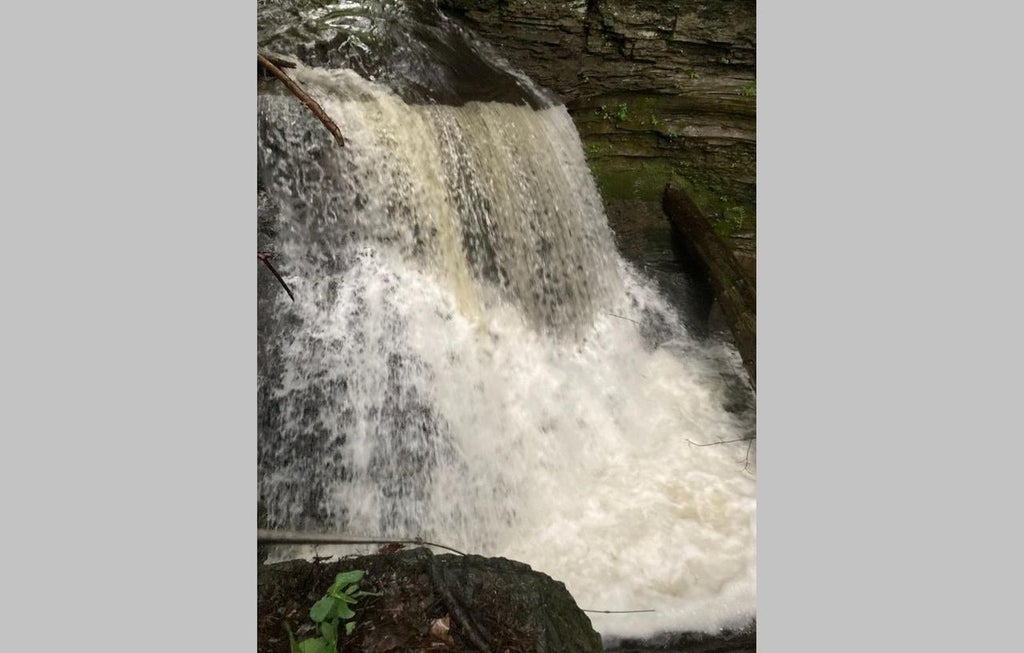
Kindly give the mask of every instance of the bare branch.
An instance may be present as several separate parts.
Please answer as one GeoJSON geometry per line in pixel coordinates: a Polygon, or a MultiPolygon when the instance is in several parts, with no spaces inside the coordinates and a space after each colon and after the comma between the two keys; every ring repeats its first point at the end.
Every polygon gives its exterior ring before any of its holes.
{"type": "Polygon", "coordinates": [[[404,539],[382,539],[356,538],[340,535],[309,533],[290,531],[279,531],[263,529],[258,529],[257,534],[258,543],[263,544],[414,544],[422,546],[430,546],[451,551],[460,555],[466,555],[465,553],[448,546],[427,541],[419,537],[404,539]]]}
{"type": "Polygon", "coordinates": [[[295,69],[296,65],[294,62],[266,51],[260,53],[268,60],[279,68],[284,69],[295,69]]]}
{"type": "Polygon", "coordinates": [[[321,106],[312,98],[293,80],[268,58],[258,52],[258,63],[284,83],[287,88],[308,107],[334,136],[341,147],[345,145],[344,137],[336,123],[329,117],[321,106]]]}
{"type": "Polygon", "coordinates": [[[756,439],[756,436],[752,436],[748,437],[721,441],[709,443],[697,443],[687,438],[687,442],[692,445],[701,447],[718,445],[722,444],[740,442],[752,440],[756,439]]]}
{"type": "Polygon", "coordinates": [[[636,320],[626,317],[614,313],[608,312],[604,312],[608,315],[614,317],[631,322],[638,325],[643,326],[642,323],[636,320]]]}
{"type": "Polygon", "coordinates": [[[289,287],[282,277],[270,262],[269,259],[273,254],[270,252],[257,252],[258,259],[264,263],[267,268],[271,271],[285,290],[293,302],[295,301],[294,295],[289,287]]]}
{"type": "Polygon", "coordinates": [[[704,447],[730,443],[742,442],[747,441],[748,443],[743,471],[750,474],[749,468],[750,462],[750,452],[753,444],[756,440],[756,435],[747,437],[708,443],[698,443],[694,442],[688,438],[687,441],[692,446],[704,447]]]}

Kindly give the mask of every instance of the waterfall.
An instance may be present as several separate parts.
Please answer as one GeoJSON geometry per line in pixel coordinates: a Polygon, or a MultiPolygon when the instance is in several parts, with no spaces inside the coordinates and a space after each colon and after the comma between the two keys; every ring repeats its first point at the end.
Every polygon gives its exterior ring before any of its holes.
{"type": "Polygon", "coordinates": [[[647,635],[660,631],[709,631],[746,625],[756,613],[756,515],[754,456],[748,442],[694,446],[746,437],[753,431],[750,414],[727,410],[728,376],[743,375],[736,350],[697,339],[648,279],[618,254],[577,134],[565,107],[473,101],[458,106],[408,103],[388,88],[347,70],[298,67],[292,73],[338,123],[348,142],[342,149],[293,97],[269,92],[259,96],[261,209],[275,217],[277,259],[297,298],[293,304],[280,289],[261,298],[259,488],[272,525],[357,535],[420,536],[471,552],[519,559],[565,583],[581,607],[606,610],[655,609],[654,614],[589,615],[602,635],[647,635]]]}

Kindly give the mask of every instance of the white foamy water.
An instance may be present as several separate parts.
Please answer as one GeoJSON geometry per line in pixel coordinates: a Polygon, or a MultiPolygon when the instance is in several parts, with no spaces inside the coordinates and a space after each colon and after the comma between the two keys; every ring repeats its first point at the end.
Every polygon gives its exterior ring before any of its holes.
{"type": "MultiPolygon", "coordinates": [[[[565,583],[581,607],[604,610],[655,609],[653,614],[589,616],[603,636],[743,627],[756,613],[756,512],[754,462],[746,442],[700,447],[691,445],[749,436],[751,425],[723,408],[722,356],[688,334],[673,310],[644,278],[618,256],[574,127],[563,106],[536,111],[525,106],[472,103],[462,107],[412,106],[352,73],[299,69],[296,75],[321,101],[349,139],[345,149],[325,147],[307,134],[323,127],[272,101],[263,110],[274,117],[261,140],[270,190],[281,202],[282,246],[298,302],[280,301],[272,371],[264,381],[269,407],[260,424],[260,486],[273,524],[360,535],[420,536],[471,552],[519,559],[565,583]]],[[[725,360],[741,375],[738,357],[730,351],[725,360]]]]}

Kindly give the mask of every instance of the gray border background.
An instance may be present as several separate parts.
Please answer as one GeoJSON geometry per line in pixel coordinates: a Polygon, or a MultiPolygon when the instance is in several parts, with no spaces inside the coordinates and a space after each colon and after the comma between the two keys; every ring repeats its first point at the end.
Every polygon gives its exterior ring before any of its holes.
{"type": "MultiPolygon", "coordinates": [[[[1017,476],[1020,339],[1017,204],[1012,196],[1020,176],[1019,23],[996,1],[938,7],[936,3],[822,2],[762,2],[758,8],[759,350],[759,645],[764,651],[1011,650],[1021,574],[1017,476]]],[[[2,453],[0,459],[5,650],[55,650],[80,644],[102,651],[253,651],[256,639],[253,525],[255,521],[255,89],[253,65],[255,2],[35,4],[17,4],[3,11],[3,178],[2,453]]]]}
{"type": "Polygon", "coordinates": [[[1020,604],[1014,592],[1020,585],[1019,437],[1020,331],[1019,203],[1012,195],[1020,179],[1019,25],[1000,3],[871,2],[761,2],[758,7],[758,427],[758,635],[764,651],[980,651],[1020,649],[1012,630],[1020,604]]]}
{"type": "Polygon", "coordinates": [[[7,3],[0,18],[4,67],[0,157],[3,164],[3,309],[2,313],[3,449],[0,459],[2,535],[3,650],[188,651],[255,651],[256,588],[254,536],[256,505],[255,65],[256,5],[251,1],[190,2],[7,3]]]}

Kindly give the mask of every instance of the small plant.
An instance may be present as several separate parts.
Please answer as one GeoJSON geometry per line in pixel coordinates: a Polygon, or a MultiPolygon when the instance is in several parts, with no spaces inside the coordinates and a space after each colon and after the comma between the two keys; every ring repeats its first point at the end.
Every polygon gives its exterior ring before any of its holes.
{"type": "Polygon", "coordinates": [[[741,94],[746,97],[756,97],[756,83],[745,87],[742,89],[741,94]]]}
{"type": "Polygon", "coordinates": [[[624,103],[619,105],[615,115],[609,112],[607,105],[601,105],[599,109],[594,112],[605,120],[616,120],[620,122],[625,122],[628,118],[628,105],[624,103]]]}
{"type": "Polygon", "coordinates": [[[690,80],[691,79],[698,79],[700,78],[700,74],[696,71],[692,70],[688,72],[690,80]]]}
{"type": "Polygon", "coordinates": [[[352,620],[355,615],[351,606],[364,596],[378,596],[380,593],[366,592],[359,589],[358,582],[364,577],[364,572],[360,570],[339,573],[325,595],[314,604],[309,613],[310,619],[318,625],[320,633],[319,637],[308,638],[298,643],[289,626],[285,624],[288,634],[292,653],[338,653],[338,627],[343,622],[346,635],[351,635],[357,623],[352,620]]]}

